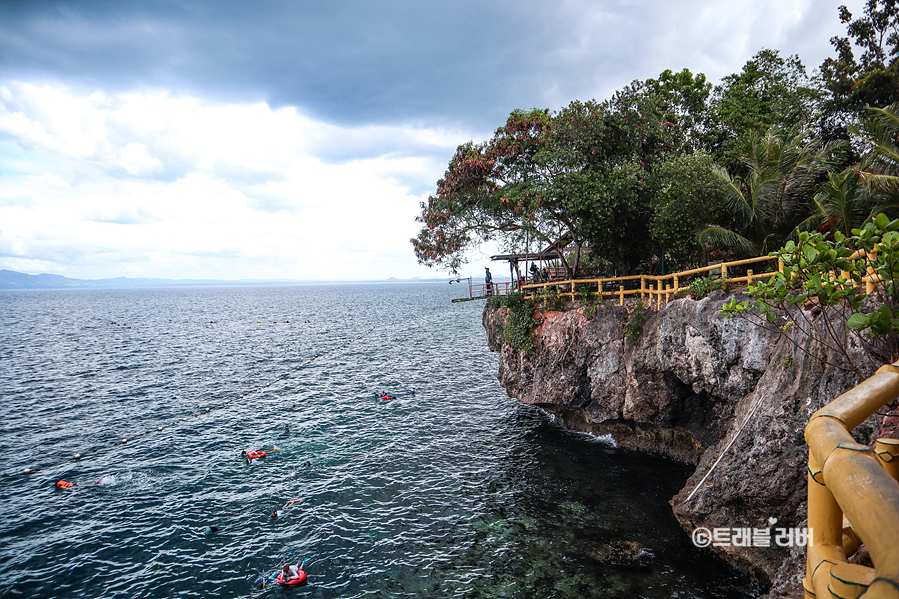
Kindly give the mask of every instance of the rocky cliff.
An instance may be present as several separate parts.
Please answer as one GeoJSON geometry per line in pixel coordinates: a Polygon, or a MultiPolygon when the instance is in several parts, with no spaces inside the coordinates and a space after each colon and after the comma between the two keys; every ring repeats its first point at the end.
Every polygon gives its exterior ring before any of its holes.
{"type": "MultiPolygon", "coordinates": [[[[683,489],[670,501],[676,517],[688,533],[697,528],[768,528],[773,517],[784,528],[805,527],[806,470],[807,450],[802,434],[810,414],[859,382],[856,373],[825,362],[826,351],[807,338],[799,340],[805,351],[791,351],[790,343],[773,327],[765,330],[738,318],[727,320],[718,315],[725,294],[718,292],[703,300],[679,299],[648,315],[638,343],[625,340],[624,332],[634,306],[602,305],[590,320],[581,309],[536,314],[543,321],[535,328],[535,349],[531,353],[517,350],[503,340],[507,311],[486,309],[483,318],[490,348],[500,353],[499,378],[509,395],[552,412],[569,428],[600,434],[611,434],[622,447],[661,453],[698,466],[683,489]]],[[[771,590],[769,596],[800,596],[805,557],[803,548],[717,547],[725,559],[771,590]]],[[[855,431],[860,442],[867,442],[882,420],[872,420],[855,431]]]]}

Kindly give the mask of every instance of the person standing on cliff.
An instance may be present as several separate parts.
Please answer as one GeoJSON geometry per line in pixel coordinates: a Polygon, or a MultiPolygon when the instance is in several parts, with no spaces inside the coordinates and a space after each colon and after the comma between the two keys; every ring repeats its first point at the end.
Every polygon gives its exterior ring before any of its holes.
{"type": "Polygon", "coordinates": [[[492,280],[492,276],[490,271],[488,267],[485,267],[485,291],[486,295],[493,295],[492,280]]]}

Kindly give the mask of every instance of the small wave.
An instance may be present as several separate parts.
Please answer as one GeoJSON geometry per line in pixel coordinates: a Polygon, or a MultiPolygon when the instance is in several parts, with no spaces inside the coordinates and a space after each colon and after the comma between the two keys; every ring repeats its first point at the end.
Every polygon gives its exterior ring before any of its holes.
{"type": "Polygon", "coordinates": [[[617,443],[611,434],[599,435],[595,435],[591,433],[583,433],[587,436],[594,442],[604,444],[612,448],[617,448],[618,444],[617,443]]]}
{"type": "Polygon", "coordinates": [[[591,442],[603,444],[611,448],[617,448],[618,444],[617,443],[611,434],[599,435],[590,432],[580,431],[571,431],[574,435],[587,438],[591,442]]]}

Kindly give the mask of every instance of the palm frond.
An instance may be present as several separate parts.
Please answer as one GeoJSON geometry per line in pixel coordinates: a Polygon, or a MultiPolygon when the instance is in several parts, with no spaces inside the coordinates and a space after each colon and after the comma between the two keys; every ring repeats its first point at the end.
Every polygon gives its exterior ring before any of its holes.
{"type": "Polygon", "coordinates": [[[755,255],[759,252],[759,247],[749,239],[740,234],[723,227],[715,226],[708,226],[700,232],[698,240],[700,245],[723,248],[735,248],[740,254],[749,255],[755,255]]]}

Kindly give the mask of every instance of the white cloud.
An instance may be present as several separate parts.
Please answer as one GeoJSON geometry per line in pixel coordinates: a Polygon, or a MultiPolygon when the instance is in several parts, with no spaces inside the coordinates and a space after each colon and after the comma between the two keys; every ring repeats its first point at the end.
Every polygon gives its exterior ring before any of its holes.
{"type": "Polygon", "coordinates": [[[84,279],[125,275],[176,278],[313,278],[346,279],[427,276],[436,274],[415,264],[409,240],[418,231],[414,219],[423,196],[411,193],[404,180],[436,181],[462,134],[401,127],[368,127],[345,129],[313,121],[288,108],[274,110],[263,103],[226,105],[156,92],[115,96],[79,93],[70,89],[10,82],[0,91],[0,133],[19,144],[18,173],[0,173],[0,267],[54,272],[84,279]],[[423,150],[417,153],[372,153],[385,139],[423,150]],[[355,153],[367,154],[344,162],[322,160],[316,154],[355,153]]]}

